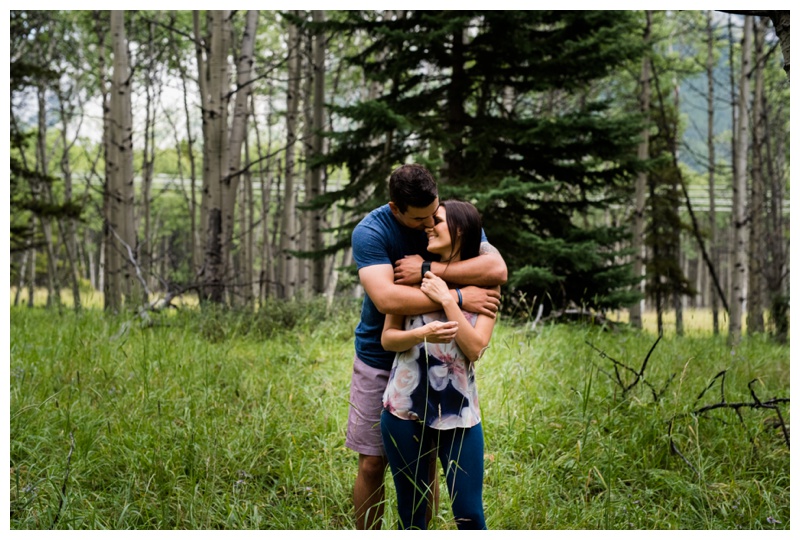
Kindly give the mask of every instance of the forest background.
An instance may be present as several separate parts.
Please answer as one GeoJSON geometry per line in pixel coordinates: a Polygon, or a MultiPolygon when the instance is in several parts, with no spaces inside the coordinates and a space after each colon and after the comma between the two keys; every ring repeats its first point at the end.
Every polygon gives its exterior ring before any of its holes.
{"type": "MultiPolygon", "coordinates": [[[[684,335],[686,313],[733,353],[747,349],[743,333],[767,345],[787,377],[769,388],[788,395],[789,263],[789,87],[788,12],[650,11],[308,11],[10,11],[10,270],[12,370],[31,368],[31,341],[21,349],[29,317],[20,308],[43,306],[77,331],[99,306],[108,314],[108,339],[123,337],[135,328],[170,327],[174,311],[200,313],[200,335],[225,340],[245,330],[231,319],[245,313],[270,329],[267,314],[282,313],[288,330],[314,314],[319,297],[331,314],[354,309],[361,294],[349,244],[351,229],[367,212],[388,200],[386,177],[396,165],[412,161],[427,165],[439,180],[441,196],[468,199],[481,210],[487,235],[508,262],[509,280],[503,291],[503,323],[533,331],[549,322],[586,321],[684,335]]],[[[16,470],[18,526],[36,524],[35,498],[18,485],[28,451],[12,421],[12,473],[16,470]]],[[[12,387],[12,419],[33,404],[19,398],[25,386],[15,378],[12,387]]],[[[650,358],[647,345],[627,352],[650,358]]],[[[48,516],[58,522],[61,505],[48,516]]],[[[634,383],[644,380],[645,361],[634,383]]]]}

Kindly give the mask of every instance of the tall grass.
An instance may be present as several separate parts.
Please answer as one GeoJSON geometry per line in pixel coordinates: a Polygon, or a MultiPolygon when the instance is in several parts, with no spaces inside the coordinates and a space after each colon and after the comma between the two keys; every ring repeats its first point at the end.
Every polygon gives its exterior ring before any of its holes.
{"type": "MultiPolygon", "coordinates": [[[[313,303],[274,304],[257,313],[183,311],[163,314],[149,328],[90,309],[79,314],[11,307],[10,388],[11,528],[19,529],[353,529],[351,494],[356,471],[355,454],[343,446],[358,305],[313,303]]],[[[750,401],[748,381],[759,378],[753,387],[762,399],[789,395],[789,349],[760,338],[749,338],[732,354],[722,339],[707,334],[664,338],[653,352],[645,376],[658,389],[676,372],[659,401],[641,384],[625,395],[610,377],[614,368],[596,349],[637,369],[655,340],[651,333],[611,332],[587,326],[544,326],[535,331],[501,322],[477,373],[486,440],[485,505],[490,529],[789,529],[789,453],[780,431],[769,423],[775,411],[742,410],[744,425],[731,410],[677,420],[671,437],[691,466],[670,451],[668,419],[693,410],[695,399],[724,368],[727,401],[750,401]]],[[[433,527],[454,529],[445,494],[433,527]]],[[[393,491],[388,473],[386,529],[396,525],[393,491]]],[[[719,390],[712,387],[701,404],[719,400],[719,390]]]]}

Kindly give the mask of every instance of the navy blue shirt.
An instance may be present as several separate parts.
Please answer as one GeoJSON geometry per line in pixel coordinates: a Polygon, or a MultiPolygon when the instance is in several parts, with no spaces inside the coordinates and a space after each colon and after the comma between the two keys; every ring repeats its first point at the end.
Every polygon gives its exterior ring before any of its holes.
{"type": "MultiPolygon", "coordinates": [[[[386,264],[393,265],[395,261],[407,255],[419,255],[428,260],[438,260],[438,256],[430,254],[427,250],[427,237],[423,230],[417,230],[401,225],[393,215],[388,203],[370,212],[355,228],[352,234],[352,244],[353,256],[358,269],[374,265],[386,264]]],[[[381,337],[385,319],[385,315],[379,312],[369,295],[365,294],[363,302],[360,321],[355,330],[355,346],[356,354],[363,362],[377,369],[390,370],[395,356],[394,352],[384,350],[381,344],[381,337]]],[[[487,240],[482,231],[482,243],[487,240]]]]}

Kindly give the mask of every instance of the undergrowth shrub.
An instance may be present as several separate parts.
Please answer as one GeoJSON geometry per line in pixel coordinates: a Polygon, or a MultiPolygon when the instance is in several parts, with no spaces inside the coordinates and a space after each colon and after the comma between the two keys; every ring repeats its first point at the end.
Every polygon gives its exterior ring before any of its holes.
{"type": "Polygon", "coordinates": [[[346,298],[335,299],[330,304],[323,298],[284,300],[269,298],[256,309],[208,305],[198,309],[189,309],[164,319],[161,323],[190,329],[194,328],[202,338],[212,343],[218,343],[239,337],[261,340],[269,339],[282,332],[301,332],[318,326],[328,320],[336,320],[342,317],[352,320],[355,309],[354,299],[346,298]]]}

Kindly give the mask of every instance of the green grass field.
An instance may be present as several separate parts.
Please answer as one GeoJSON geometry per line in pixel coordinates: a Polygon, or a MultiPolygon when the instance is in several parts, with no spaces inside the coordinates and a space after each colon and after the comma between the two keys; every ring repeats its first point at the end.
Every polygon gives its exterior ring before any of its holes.
{"type": "MultiPolygon", "coordinates": [[[[152,328],[91,309],[80,314],[12,307],[10,311],[10,526],[17,529],[353,529],[351,498],[357,456],[343,446],[358,305],[350,303],[327,306],[318,303],[277,305],[256,314],[173,312],[158,315],[152,328]]],[[[748,338],[734,351],[701,327],[679,339],[668,332],[652,353],[642,381],[625,393],[615,379],[612,358],[638,370],[656,339],[654,334],[576,325],[521,327],[501,321],[477,372],[486,441],[485,507],[490,529],[790,529],[790,453],[774,409],[754,408],[721,408],[696,416],[687,413],[722,400],[721,378],[697,401],[718,373],[725,369],[724,396],[728,404],[753,402],[750,387],[761,401],[789,397],[789,346],[777,346],[764,337],[748,338]]],[[[448,498],[444,494],[433,528],[454,529],[448,498]]],[[[393,488],[388,474],[386,528],[396,527],[393,488]]],[[[790,422],[789,404],[779,407],[787,428],[790,422]]],[[[624,385],[634,380],[633,374],[620,370],[624,385]]]]}

